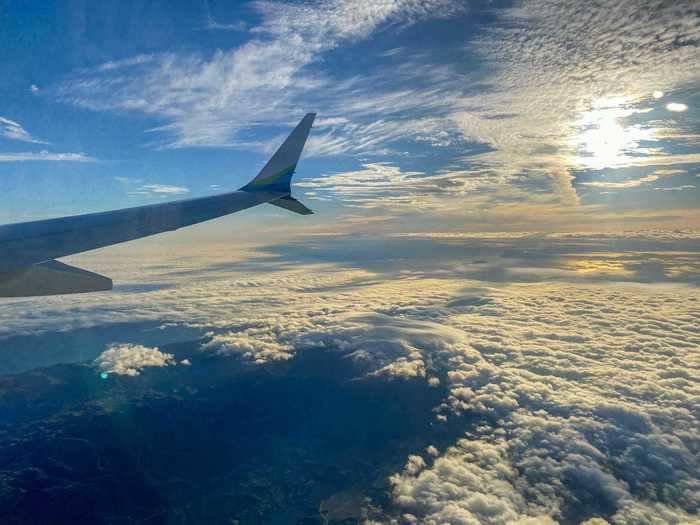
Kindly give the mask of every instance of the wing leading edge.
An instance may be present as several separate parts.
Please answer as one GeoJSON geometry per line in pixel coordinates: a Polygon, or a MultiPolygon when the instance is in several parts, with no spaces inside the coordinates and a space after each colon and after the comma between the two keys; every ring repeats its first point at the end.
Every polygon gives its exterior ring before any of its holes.
{"type": "Polygon", "coordinates": [[[240,211],[266,202],[303,215],[311,213],[305,206],[291,197],[291,181],[315,117],[312,113],[305,116],[255,179],[238,191],[207,197],[143,206],[112,211],[0,226],[0,297],[62,294],[111,289],[111,279],[60,263],[54,259],[178,229],[240,211]]]}

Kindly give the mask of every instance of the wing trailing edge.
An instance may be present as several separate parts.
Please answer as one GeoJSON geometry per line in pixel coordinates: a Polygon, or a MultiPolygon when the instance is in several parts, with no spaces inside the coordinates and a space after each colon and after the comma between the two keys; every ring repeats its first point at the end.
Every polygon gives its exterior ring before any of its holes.
{"type": "Polygon", "coordinates": [[[79,268],[68,265],[55,260],[51,260],[30,266],[24,270],[0,274],[0,297],[24,297],[54,295],[103,291],[111,290],[114,284],[110,278],[79,268]]]}

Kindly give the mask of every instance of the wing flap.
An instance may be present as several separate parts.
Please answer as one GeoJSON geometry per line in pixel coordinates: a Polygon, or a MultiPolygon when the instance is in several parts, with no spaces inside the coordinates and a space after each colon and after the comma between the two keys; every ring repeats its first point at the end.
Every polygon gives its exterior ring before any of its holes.
{"type": "Polygon", "coordinates": [[[112,280],[99,274],[65,264],[55,260],[52,260],[33,265],[23,270],[0,274],[0,297],[24,297],[81,293],[112,290],[113,285],[112,280]]]}

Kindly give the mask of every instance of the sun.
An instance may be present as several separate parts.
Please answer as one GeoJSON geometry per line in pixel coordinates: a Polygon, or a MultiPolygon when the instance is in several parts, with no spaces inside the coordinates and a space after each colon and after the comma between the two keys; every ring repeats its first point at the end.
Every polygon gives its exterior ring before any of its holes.
{"type": "Polygon", "coordinates": [[[629,162],[635,153],[640,153],[640,142],[644,140],[653,140],[653,130],[638,124],[624,125],[624,118],[631,115],[645,110],[630,109],[628,99],[624,97],[615,97],[595,100],[591,105],[591,109],[581,114],[580,118],[574,123],[576,133],[571,140],[576,151],[574,159],[575,163],[583,167],[596,170],[620,167],[629,162]]]}

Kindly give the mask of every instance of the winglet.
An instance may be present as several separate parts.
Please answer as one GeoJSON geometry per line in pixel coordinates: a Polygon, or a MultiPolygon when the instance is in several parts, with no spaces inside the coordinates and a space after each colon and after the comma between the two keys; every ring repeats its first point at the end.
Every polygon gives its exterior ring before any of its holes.
{"type": "Polygon", "coordinates": [[[299,123],[255,178],[240,190],[245,191],[277,191],[289,193],[291,180],[315,118],[316,113],[308,113],[299,123]]]}

